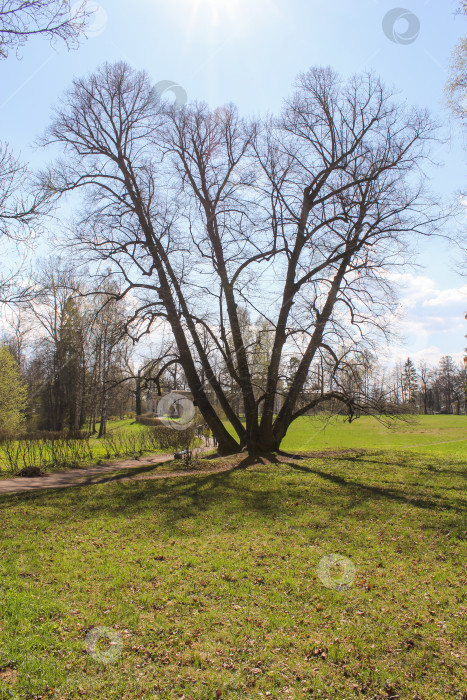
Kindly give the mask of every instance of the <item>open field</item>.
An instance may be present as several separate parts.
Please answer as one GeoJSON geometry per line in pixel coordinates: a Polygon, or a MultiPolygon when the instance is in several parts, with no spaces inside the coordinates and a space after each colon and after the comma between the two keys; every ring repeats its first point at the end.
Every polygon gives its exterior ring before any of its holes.
{"type": "Polygon", "coordinates": [[[122,699],[157,698],[204,700],[210,698],[325,698],[340,700],[353,698],[466,699],[466,582],[465,457],[391,449],[296,460],[285,457],[277,464],[250,463],[242,457],[229,458],[235,469],[229,473],[191,476],[167,480],[131,481],[1,498],[0,698],[122,699]],[[89,646],[89,631],[104,626],[115,643],[89,646]],[[337,554],[345,557],[343,569],[324,558],[337,554]]]}
{"type": "Polygon", "coordinates": [[[372,417],[362,417],[350,424],[340,417],[327,418],[323,417],[304,417],[294,422],[282,444],[283,450],[304,451],[350,448],[377,449],[409,449],[443,455],[467,455],[467,415],[417,415],[408,416],[406,420],[395,420],[391,427],[387,427],[372,417]]]}

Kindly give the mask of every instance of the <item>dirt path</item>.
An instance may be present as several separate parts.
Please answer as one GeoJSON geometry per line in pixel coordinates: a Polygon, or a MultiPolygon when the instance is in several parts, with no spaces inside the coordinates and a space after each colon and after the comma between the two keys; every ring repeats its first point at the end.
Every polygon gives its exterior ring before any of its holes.
{"type": "MultiPolygon", "coordinates": [[[[97,479],[107,474],[115,474],[117,470],[140,469],[148,466],[167,463],[173,460],[173,454],[161,454],[130,460],[120,461],[104,465],[47,474],[42,477],[17,477],[0,481],[0,495],[31,492],[47,489],[64,488],[95,483],[103,483],[116,480],[126,480],[142,478],[148,479],[204,473],[210,473],[211,469],[204,472],[200,470],[194,471],[165,472],[160,474],[128,475],[116,475],[103,479],[97,479]]],[[[206,447],[198,452],[205,452],[214,448],[206,447]]]]}
{"type": "MultiPolygon", "coordinates": [[[[130,460],[120,461],[104,465],[47,474],[42,477],[17,477],[0,481],[0,496],[9,494],[33,492],[46,489],[65,488],[93,484],[107,483],[113,481],[146,480],[169,478],[230,471],[235,467],[230,464],[224,467],[156,473],[137,473],[137,469],[144,471],[144,467],[167,463],[173,460],[173,454],[161,454],[130,460]],[[120,470],[130,470],[135,469],[135,475],[119,475],[114,473],[120,470]],[[105,478],[106,473],[110,475],[105,478]]],[[[323,451],[311,453],[299,453],[289,457],[299,457],[311,458],[335,456],[344,456],[344,454],[361,452],[362,449],[356,448],[338,451],[323,451]]],[[[403,449],[460,442],[465,442],[466,438],[454,440],[450,440],[423,444],[399,446],[395,449],[403,449]]],[[[207,446],[197,450],[194,455],[209,452],[213,447],[207,446]]]]}

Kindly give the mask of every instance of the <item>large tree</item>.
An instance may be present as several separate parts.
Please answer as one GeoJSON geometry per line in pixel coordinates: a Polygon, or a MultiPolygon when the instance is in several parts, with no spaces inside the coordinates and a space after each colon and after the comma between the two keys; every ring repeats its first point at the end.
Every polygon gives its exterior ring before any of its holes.
{"type": "Polygon", "coordinates": [[[89,341],[91,352],[89,361],[91,373],[90,387],[91,399],[91,412],[94,429],[96,412],[100,412],[99,438],[105,435],[107,427],[109,401],[112,389],[119,385],[128,359],[129,339],[125,327],[125,308],[123,304],[116,301],[118,294],[115,285],[107,284],[93,295],[93,302],[96,308],[92,316],[89,341]]]}
{"type": "MultiPolygon", "coordinates": [[[[453,53],[450,75],[446,88],[449,105],[454,115],[458,118],[465,124],[467,124],[467,37],[463,37],[456,46],[453,53]]],[[[459,14],[467,15],[467,1],[461,0],[458,9],[459,14]]]]}
{"type": "Polygon", "coordinates": [[[340,401],[348,412],[369,410],[361,396],[340,390],[318,392],[302,402],[303,389],[319,353],[325,353],[338,366],[341,348],[363,347],[375,329],[384,330],[390,306],[389,269],[406,258],[408,237],[428,234],[439,219],[423,189],[423,169],[427,145],[434,137],[434,128],[426,112],[406,108],[372,75],[358,75],[345,82],[330,69],[314,68],[298,78],[296,90],[279,117],[253,124],[241,119],[232,105],[213,111],[199,103],[181,108],[161,103],[147,75],[121,63],[104,66],[86,79],[76,79],[56,114],[45,141],[62,144],[66,156],[44,174],[44,182],[58,193],[85,190],[84,214],[76,239],[81,253],[100,266],[111,264],[123,294],[131,292],[140,304],[135,319],[145,333],[158,321],[170,326],[186,380],[198,406],[223,451],[245,448],[252,452],[278,449],[292,421],[323,401],[340,401]],[[244,320],[245,308],[268,338],[268,367],[257,383],[244,320]],[[240,419],[231,399],[233,384],[241,396],[244,420],[240,419]],[[229,420],[234,437],[220,418],[229,420]],[[297,358],[290,376],[290,357],[297,358]],[[227,367],[229,383],[223,379],[227,367]]]}
{"type": "MultiPolygon", "coordinates": [[[[467,36],[464,36],[458,43],[454,50],[451,63],[449,80],[446,85],[446,93],[448,100],[448,104],[453,115],[457,119],[463,130],[465,139],[467,123],[467,36]]],[[[465,234],[465,226],[463,224],[459,237],[458,243],[460,250],[460,256],[456,256],[458,260],[457,269],[461,275],[467,276],[467,238],[465,234]]],[[[467,17],[467,0],[460,0],[458,7],[458,13],[467,17]]],[[[462,187],[462,199],[465,208],[465,186],[462,187]]]]}

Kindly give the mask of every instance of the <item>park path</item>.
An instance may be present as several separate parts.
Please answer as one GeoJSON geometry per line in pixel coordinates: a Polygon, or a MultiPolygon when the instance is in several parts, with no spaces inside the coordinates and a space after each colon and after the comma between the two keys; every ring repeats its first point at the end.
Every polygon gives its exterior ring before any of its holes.
{"type": "MultiPolygon", "coordinates": [[[[232,464],[219,468],[200,470],[188,470],[155,474],[117,475],[118,470],[140,469],[146,466],[168,463],[174,459],[173,454],[159,454],[137,459],[114,462],[103,466],[96,466],[62,472],[50,473],[43,477],[17,477],[10,479],[0,480],[0,496],[9,494],[33,492],[48,489],[63,488],[116,481],[160,479],[228,471],[232,471],[232,464]],[[97,479],[107,474],[113,475],[103,479],[97,479]]],[[[404,449],[461,442],[467,441],[464,437],[463,439],[451,440],[411,445],[399,446],[395,449],[404,449]]],[[[316,457],[325,455],[338,454],[332,451],[322,451],[307,455],[316,457]]],[[[215,448],[208,446],[198,448],[194,455],[209,451],[215,448]]],[[[347,450],[350,452],[359,450],[347,450]]]]}
{"type": "MultiPolygon", "coordinates": [[[[0,495],[33,492],[46,489],[64,488],[108,481],[121,480],[129,480],[135,478],[131,475],[113,476],[96,482],[95,478],[110,474],[115,474],[118,470],[139,469],[148,466],[167,463],[174,459],[173,454],[161,454],[135,459],[115,462],[101,466],[95,466],[61,472],[49,473],[42,477],[15,477],[10,479],[0,480],[0,495]]],[[[177,472],[166,472],[159,474],[146,474],[142,477],[146,479],[163,478],[174,476],[183,476],[204,473],[209,473],[213,470],[196,470],[190,471],[186,470],[177,472]]],[[[207,446],[198,450],[194,455],[211,450],[212,447],[207,446]]],[[[215,471],[225,471],[221,469],[215,471]]]]}

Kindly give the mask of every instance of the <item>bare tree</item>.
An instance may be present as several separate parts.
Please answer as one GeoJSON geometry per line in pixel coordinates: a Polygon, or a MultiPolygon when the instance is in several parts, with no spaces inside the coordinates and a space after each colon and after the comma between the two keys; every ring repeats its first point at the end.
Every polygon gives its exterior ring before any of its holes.
{"type": "MultiPolygon", "coordinates": [[[[453,51],[450,69],[450,75],[445,88],[448,105],[452,114],[461,126],[463,130],[464,138],[466,134],[467,120],[467,37],[463,36],[453,51]]],[[[457,241],[460,251],[456,253],[456,264],[455,269],[463,276],[467,276],[467,239],[464,222],[462,220],[461,229],[457,241]]],[[[460,0],[458,8],[458,14],[467,16],[467,4],[466,0],[460,0]]],[[[465,184],[461,190],[462,198],[465,208],[465,184]]]]}
{"type": "Polygon", "coordinates": [[[32,36],[40,34],[50,40],[62,39],[69,48],[76,47],[80,38],[84,33],[90,14],[86,9],[87,1],[83,2],[72,11],[71,4],[68,0],[0,0],[0,58],[6,58],[12,49],[17,49],[21,46],[32,36]]]}
{"type": "Polygon", "coordinates": [[[105,66],[89,78],[75,80],[49,130],[46,142],[59,142],[65,147],[65,158],[44,174],[44,181],[60,192],[85,190],[85,211],[76,241],[81,252],[98,264],[111,264],[125,296],[131,291],[140,303],[134,320],[141,334],[162,318],[171,328],[184,374],[196,403],[224,452],[245,447],[251,452],[278,449],[292,421],[323,401],[340,401],[350,414],[369,410],[353,396],[341,391],[319,392],[298,408],[298,401],[319,351],[338,359],[333,346],[364,344],[375,331],[385,332],[391,303],[388,268],[405,260],[408,237],[429,234],[441,218],[424,193],[422,165],[435,129],[426,113],[403,108],[373,75],[356,76],[346,83],[329,69],[314,68],[299,78],[295,94],[279,118],[255,125],[241,119],[233,105],[213,111],[200,104],[179,109],[161,104],[147,76],[121,63],[105,66]],[[241,317],[243,307],[268,325],[268,368],[258,396],[241,317]],[[239,420],[213,362],[217,355],[241,394],[246,424],[239,420]],[[277,394],[291,356],[298,358],[277,412],[277,394]],[[226,428],[208,395],[213,392],[219,407],[237,435],[235,439],[226,428]]]}
{"type": "Polygon", "coordinates": [[[3,337],[2,344],[8,346],[21,371],[24,369],[25,357],[25,350],[27,343],[27,339],[33,329],[30,321],[26,318],[23,310],[20,309],[12,313],[10,317],[6,319],[6,326],[7,330],[3,337]]]}
{"type": "MultiPolygon", "coordinates": [[[[45,188],[38,189],[34,184],[26,166],[15,157],[8,145],[0,143],[0,241],[5,251],[7,245],[14,247],[31,240],[31,235],[39,232],[43,216],[49,212],[51,200],[51,192],[45,188]]],[[[9,273],[3,266],[0,273],[0,302],[14,302],[25,298],[30,290],[27,285],[18,287],[17,282],[19,271],[16,269],[9,273]]]]}
{"type": "Polygon", "coordinates": [[[121,371],[127,359],[126,351],[129,343],[129,339],[125,329],[126,319],[126,310],[123,304],[117,304],[118,293],[115,284],[108,283],[92,296],[97,307],[96,311],[93,315],[90,336],[90,341],[92,350],[91,399],[94,409],[100,411],[99,438],[106,434],[108,415],[108,407],[111,390],[119,384],[121,371]]]}
{"type": "MultiPolygon", "coordinates": [[[[452,112],[465,126],[467,123],[467,105],[466,101],[467,93],[467,37],[463,37],[456,46],[453,53],[450,73],[450,77],[446,85],[446,94],[449,106],[452,112]]],[[[467,15],[467,3],[463,0],[459,3],[458,12],[460,14],[467,15]]]]}
{"type": "MultiPolygon", "coordinates": [[[[69,0],[0,0],[0,59],[7,59],[10,50],[14,49],[18,50],[31,36],[39,34],[52,41],[58,39],[63,40],[68,48],[77,47],[92,14],[87,8],[86,0],[72,9],[69,0]]],[[[3,247],[12,242],[16,245],[29,240],[32,230],[37,233],[41,222],[41,218],[48,210],[51,192],[46,188],[39,192],[35,186],[26,165],[14,155],[6,142],[0,142],[0,242],[3,247]]],[[[17,284],[20,270],[16,269],[9,271],[3,268],[0,274],[0,303],[13,303],[26,300],[31,290],[28,286],[17,284]]]]}
{"type": "Polygon", "coordinates": [[[421,361],[419,365],[418,372],[420,391],[419,393],[421,402],[421,406],[425,415],[428,414],[429,396],[431,376],[431,371],[426,362],[427,361],[421,361]]]}
{"type": "Polygon", "coordinates": [[[60,260],[43,262],[36,278],[37,294],[27,305],[29,316],[36,324],[36,359],[41,366],[42,378],[37,390],[41,398],[42,427],[54,430],[61,430],[65,427],[72,431],[79,430],[84,423],[85,411],[87,327],[85,311],[80,294],[80,283],[60,260]]]}

